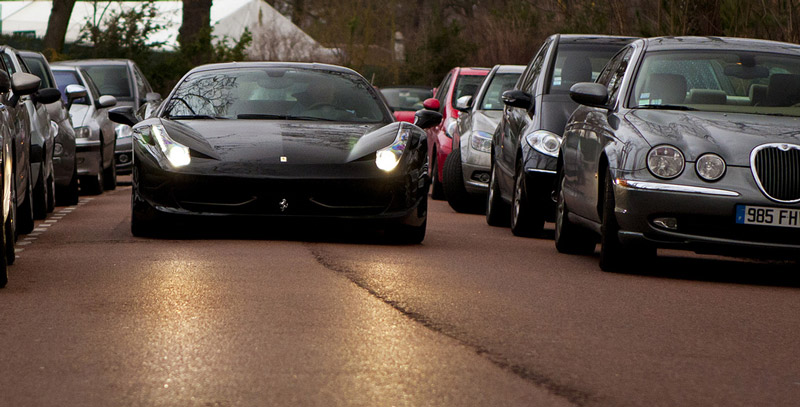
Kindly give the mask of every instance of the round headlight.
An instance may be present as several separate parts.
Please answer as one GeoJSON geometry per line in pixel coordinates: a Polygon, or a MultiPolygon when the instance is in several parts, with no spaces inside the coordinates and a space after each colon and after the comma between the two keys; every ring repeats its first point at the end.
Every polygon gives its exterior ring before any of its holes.
{"type": "Polygon", "coordinates": [[[561,137],[551,132],[543,130],[538,130],[526,136],[526,140],[529,145],[537,151],[543,154],[553,157],[557,157],[561,143],[561,137]]]}
{"type": "Polygon", "coordinates": [[[668,145],[660,145],[651,149],[647,157],[647,165],[652,174],[660,178],[669,179],[674,178],[681,174],[685,165],[684,157],[680,150],[675,147],[668,145]]]}
{"type": "Polygon", "coordinates": [[[724,174],[726,170],[726,165],[723,159],[718,155],[708,153],[710,154],[705,154],[698,158],[696,165],[696,171],[701,178],[707,181],[715,181],[721,178],[724,174]]]}

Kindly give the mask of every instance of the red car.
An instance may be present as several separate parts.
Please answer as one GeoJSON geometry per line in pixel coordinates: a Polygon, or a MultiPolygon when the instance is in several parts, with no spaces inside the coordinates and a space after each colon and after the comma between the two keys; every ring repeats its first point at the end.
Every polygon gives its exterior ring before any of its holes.
{"type": "Polygon", "coordinates": [[[474,96],[488,73],[491,69],[485,68],[464,68],[458,67],[452,69],[437,88],[434,98],[426,100],[424,104],[426,108],[439,111],[443,116],[442,123],[426,130],[428,135],[429,169],[432,182],[431,198],[440,200],[444,199],[444,195],[442,183],[443,168],[446,157],[452,150],[452,135],[455,128],[459,112],[456,108],[456,101],[463,96],[474,96]]]}
{"type": "Polygon", "coordinates": [[[432,97],[433,93],[432,89],[427,87],[409,86],[404,87],[390,87],[380,88],[380,91],[386,100],[387,104],[391,107],[395,119],[399,121],[414,122],[415,115],[416,111],[423,108],[423,101],[432,97]]]}

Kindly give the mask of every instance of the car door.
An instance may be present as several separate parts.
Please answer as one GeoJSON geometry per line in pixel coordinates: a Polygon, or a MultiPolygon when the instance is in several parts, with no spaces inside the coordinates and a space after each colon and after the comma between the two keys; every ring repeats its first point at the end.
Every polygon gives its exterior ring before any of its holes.
{"type": "MultiPolygon", "coordinates": [[[[29,175],[29,148],[27,148],[30,144],[30,121],[28,115],[28,111],[20,99],[14,106],[8,106],[10,115],[15,127],[13,144],[15,164],[15,176],[18,201],[21,202],[26,197],[27,189],[27,182],[29,175]]],[[[13,62],[12,56],[8,54],[8,50],[2,51],[2,68],[11,76],[18,71],[13,62]]],[[[14,95],[11,90],[8,95],[9,100],[14,95]]]]}
{"type": "Polygon", "coordinates": [[[606,144],[617,142],[616,131],[620,118],[617,113],[618,99],[623,79],[633,53],[633,47],[626,47],[611,59],[598,78],[597,82],[606,86],[608,93],[608,109],[602,108],[586,108],[585,115],[577,132],[575,150],[578,154],[570,162],[576,166],[573,180],[576,194],[576,202],[567,202],[575,212],[591,220],[600,222],[600,213],[598,209],[600,192],[606,167],[601,166],[606,144]]]}

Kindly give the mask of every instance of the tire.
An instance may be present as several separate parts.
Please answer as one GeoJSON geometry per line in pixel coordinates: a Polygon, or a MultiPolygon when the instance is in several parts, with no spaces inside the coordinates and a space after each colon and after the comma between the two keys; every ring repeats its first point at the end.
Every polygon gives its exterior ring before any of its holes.
{"type": "Polygon", "coordinates": [[[520,159],[517,163],[517,170],[515,176],[515,184],[510,214],[511,214],[510,225],[512,233],[516,236],[528,237],[538,235],[542,233],[544,226],[544,218],[543,209],[535,207],[528,198],[526,177],[523,164],[520,159]]]}
{"type": "Polygon", "coordinates": [[[47,179],[47,207],[47,212],[52,213],[55,209],[56,195],[55,178],[55,174],[52,161],[49,166],[49,175],[47,179]]]}
{"type": "Polygon", "coordinates": [[[594,233],[570,222],[568,218],[569,212],[566,204],[563,189],[564,182],[563,175],[560,174],[558,183],[556,215],[555,224],[555,237],[554,237],[556,249],[561,253],[572,254],[590,254],[594,252],[596,245],[596,237],[594,233]]]}
{"type": "Polygon", "coordinates": [[[472,195],[468,193],[464,185],[460,150],[456,150],[449,155],[445,161],[443,172],[444,174],[442,183],[444,194],[451,208],[457,212],[468,212],[475,206],[472,195]]]}
{"type": "Polygon", "coordinates": [[[32,232],[34,228],[33,197],[32,184],[30,178],[30,169],[29,167],[26,193],[22,203],[22,204],[18,206],[17,213],[17,218],[18,222],[16,228],[16,235],[23,234],[27,234],[32,232]]]}
{"type": "Polygon", "coordinates": [[[508,205],[502,199],[499,189],[496,172],[496,166],[492,165],[490,174],[490,178],[487,196],[486,209],[485,215],[487,224],[493,226],[503,227],[508,226],[509,218],[508,214],[510,209],[508,205]]]}
{"type": "Polygon", "coordinates": [[[75,205],[79,202],[79,188],[78,183],[77,162],[71,178],[70,184],[57,192],[56,197],[56,201],[58,205],[66,206],[75,205]]]}
{"type": "Polygon", "coordinates": [[[98,167],[98,173],[95,175],[89,175],[81,177],[81,190],[85,193],[92,195],[98,195],[103,192],[103,188],[105,184],[104,179],[104,170],[102,164],[102,153],[98,167]]]}
{"type": "MultiPolygon", "coordinates": [[[[0,250],[0,288],[4,288],[8,282],[8,271],[7,250],[0,250]]],[[[4,247],[7,245],[5,241],[8,237],[8,234],[5,232],[6,228],[7,222],[0,222],[0,227],[2,230],[0,236],[3,239],[4,247]]]]}
{"type": "Polygon", "coordinates": [[[47,189],[48,185],[44,177],[45,168],[41,164],[39,172],[33,191],[33,219],[45,219],[47,215],[47,201],[49,193],[47,189]]]}
{"type": "Polygon", "coordinates": [[[104,170],[103,179],[104,179],[103,188],[105,190],[115,190],[117,185],[116,174],[116,165],[115,160],[112,160],[110,167],[104,170]]]}
{"type": "Polygon", "coordinates": [[[431,181],[432,187],[431,194],[431,198],[435,200],[444,200],[445,198],[442,181],[439,179],[438,170],[438,162],[437,153],[434,149],[432,156],[431,165],[431,181]]]}
{"type": "Polygon", "coordinates": [[[12,185],[10,211],[9,216],[5,223],[6,223],[4,230],[5,244],[4,248],[8,265],[13,265],[16,258],[15,246],[16,238],[17,213],[16,200],[16,190],[12,185]]]}

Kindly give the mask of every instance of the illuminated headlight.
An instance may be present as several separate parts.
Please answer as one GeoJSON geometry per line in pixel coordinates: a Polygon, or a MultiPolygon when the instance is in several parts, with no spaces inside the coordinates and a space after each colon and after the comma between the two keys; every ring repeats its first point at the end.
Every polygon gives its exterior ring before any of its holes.
{"type": "Polygon", "coordinates": [[[683,155],[680,150],[675,147],[668,145],[660,145],[651,149],[647,156],[647,165],[652,174],[659,178],[668,179],[674,178],[681,174],[685,165],[685,160],[683,155]]]}
{"type": "Polygon", "coordinates": [[[445,128],[445,132],[446,136],[452,139],[457,126],[457,121],[452,119],[451,118],[445,128]]]}
{"type": "Polygon", "coordinates": [[[376,154],[376,166],[383,171],[389,172],[396,168],[399,163],[409,138],[411,130],[402,126],[398,130],[396,138],[392,144],[377,151],[376,154]]]}
{"type": "Polygon", "coordinates": [[[705,154],[698,158],[696,165],[696,170],[699,176],[706,181],[715,181],[721,178],[724,174],[726,170],[726,165],[723,159],[718,155],[708,153],[710,154],[705,154]]]}
{"type": "Polygon", "coordinates": [[[131,127],[125,124],[118,124],[115,128],[116,137],[117,139],[121,139],[131,137],[132,133],[132,131],[131,127]]]}
{"type": "Polygon", "coordinates": [[[480,131],[476,131],[471,134],[470,140],[470,146],[475,150],[486,152],[491,152],[492,135],[485,132],[480,131]]]}
{"type": "Polygon", "coordinates": [[[64,153],[64,149],[62,144],[60,143],[55,143],[54,148],[54,156],[60,156],[64,153]]]}
{"type": "Polygon", "coordinates": [[[526,141],[532,148],[541,153],[553,157],[558,157],[558,153],[561,143],[561,137],[551,132],[543,130],[538,130],[526,136],[526,141]]]}
{"type": "Polygon", "coordinates": [[[171,139],[167,133],[166,129],[161,125],[154,125],[152,128],[152,134],[155,142],[169,162],[174,167],[180,167],[188,165],[191,161],[189,148],[171,139]]]}
{"type": "Polygon", "coordinates": [[[78,127],[74,128],[76,138],[83,138],[87,139],[90,137],[91,133],[89,127],[78,127]]]}

